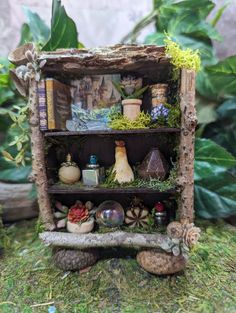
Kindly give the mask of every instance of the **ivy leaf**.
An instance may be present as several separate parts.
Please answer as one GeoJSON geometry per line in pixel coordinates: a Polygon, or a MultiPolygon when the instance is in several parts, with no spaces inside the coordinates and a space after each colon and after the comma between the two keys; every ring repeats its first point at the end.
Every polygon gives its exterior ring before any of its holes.
{"type": "Polygon", "coordinates": [[[21,167],[7,169],[3,170],[0,171],[0,180],[3,181],[10,182],[23,183],[28,181],[28,177],[32,169],[31,166],[19,166],[21,167]]]}
{"type": "Polygon", "coordinates": [[[221,61],[214,65],[208,66],[202,71],[198,74],[197,79],[197,89],[201,95],[206,97],[210,99],[215,99],[224,98],[230,96],[236,96],[236,56],[231,56],[221,61]]]}
{"type": "Polygon", "coordinates": [[[236,165],[236,159],[225,149],[209,139],[196,139],[195,159],[196,157],[195,166],[195,209],[198,215],[204,218],[223,218],[236,213],[236,195],[235,191],[236,185],[236,177],[226,170],[236,165]]]}
{"type": "Polygon", "coordinates": [[[195,186],[195,209],[197,213],[200,217],[207,218],[224,218],[236,214],[236,195],[235,191],[236,185],[236,177],[226,172],[219,175],[213,175],[209,178],[196,183],[195,186]]]}
{"type": "Polygon", "coordinates": [[[234,156],[222,147],[217,144],[209,139],[201,139],[197,138],[195,144],[195,173],[194,173],[196,181],[209,177],[217,173],[218,174],[224,172],[227,168],[231,168],[236,166],[236,160],[234,156]]]}
{"type": "Polygon", "coordinates": [[[65,10],[64,6],[61,5],[61,0],[53,0],[52,11],[51,26],[51,30],[50,39],[42,49],[46,51],[51,51],[55,50],[59,48],[78,48],[78,35],[76,26],[74,22],[67,14],[65,10]]]}
{"type": "Polygon", "coordinates": [[[218,119],[213,123],[208,124],[205,128],[203,133],[204,137],[210,138],[226,149],[230,152],[236,157],[236,144],[235,146],[236,138],[236,97],[226,101],[218,107],[217,111],[218,115],[218,119]]]}

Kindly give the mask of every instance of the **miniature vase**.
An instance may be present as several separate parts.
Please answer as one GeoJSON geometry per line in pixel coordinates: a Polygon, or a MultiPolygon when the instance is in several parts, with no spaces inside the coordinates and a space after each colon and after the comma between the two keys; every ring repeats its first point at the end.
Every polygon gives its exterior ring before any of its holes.
{"type": "Polygon", "coordinates": [[[62,163],[58,173],[59,179],[62,182],[66,184],[73,184],[78,181],[79,181],[81,174],[81,172],[79,168],[75,162],[72,162],[72,159],[70,154],[68,154],[67,157],[66,162],[62,163]]]}

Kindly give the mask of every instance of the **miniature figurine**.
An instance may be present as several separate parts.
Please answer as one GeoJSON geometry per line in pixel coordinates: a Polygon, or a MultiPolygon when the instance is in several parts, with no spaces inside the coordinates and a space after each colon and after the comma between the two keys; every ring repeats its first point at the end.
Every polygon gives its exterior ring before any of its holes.
{"type": "Polygon", "coordinates": [[[62,163],[58,173],[60,181],[66,184],[73,184],[80,180],[81,172],[79,168],[75,162],[73,162],[70,154],[68,154],[66,160],[66,162],[62,163]]]}
{"type": "Polygon", "coordinates": [[[96,186],[100,184],[103,181],[104,177],[104,168],[99,166],[98,162],[97,157],[96,155],[90,155],[89,162],[86,166],[87,167],[83,170],[82,171],[83,184],[87,186],[96,186]]]}
{"type": "Polygon", "coordinates": [[[130,182],[134,180],[134,174],[128,162],[126,150],[124,141],[115,141],[116,146],[115,151],[115,163],[112,173],[115,173],[115,176],[114,181],[118,181],[118,183],[126,183],[130,182]]]}

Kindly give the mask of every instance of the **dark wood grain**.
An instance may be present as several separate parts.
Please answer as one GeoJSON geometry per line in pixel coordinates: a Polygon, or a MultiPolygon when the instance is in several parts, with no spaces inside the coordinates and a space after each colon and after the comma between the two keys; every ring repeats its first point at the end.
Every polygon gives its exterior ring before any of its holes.
{"type": "Polygon", "coordinates": [[[76,131],[50,131],[44,132],[45,137],[52,137],[67,136],[94,135],[106,136],[119,135],[123,135],[138,134],[136,135],[143,134],[147,134],[168,133],[180,133],[180,129],[176,128],[160,127],[161,128],[153,129],[143,129],[123,130],[96,130],[76,131]]]}
{"type": "Polygon", "coordinates": [[[173,194],[177,192],[173,189],[168,190],[163,192],[156,190],[148,188],[143,188],[129,187],[121,188],[123,187],[115,188],[93,187],[88,187],[78,186],[78,187],[71,185],[73,186],[67,185],[69,186],[54,184],[56,185],[49,186],[48,189],[48,193],[53,194],[92,194],[90,193],[97,194],[128,194],[132,193],[139,194],[145,194],[149,193],[154,194],[173,194]]]}

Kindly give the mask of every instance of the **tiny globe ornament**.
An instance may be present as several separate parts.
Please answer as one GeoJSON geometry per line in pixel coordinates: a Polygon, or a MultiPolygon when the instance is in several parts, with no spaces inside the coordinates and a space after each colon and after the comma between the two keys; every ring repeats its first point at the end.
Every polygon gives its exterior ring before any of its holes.
{"type": "Polygon", "coordinates": [[[164,118],[166,121],[167,117],[168,119],[169,109],[167,108],[162,104],[159,105],[154,107],[151,111],[151,115],[152,121],[157,121],[159,117],[160,118],[164,118]]]}
{"type": "Polygon", "coordinates": [[[117,202],[112,200],[106,200],[99,205],[97,210],[96,213],[96,219],[98,223],[108,227],[116,227],[122,225],[124,221],[124,210],[120,203],[117,202]]]}

